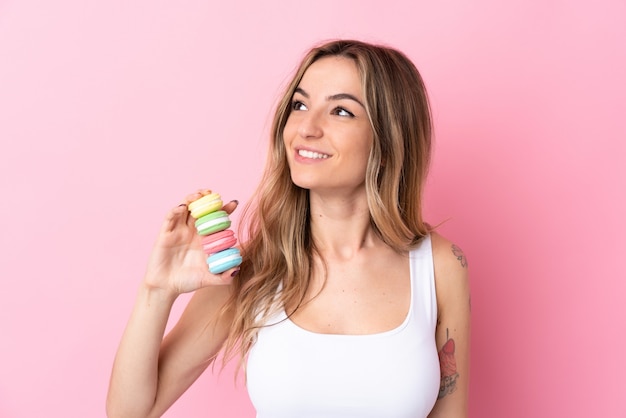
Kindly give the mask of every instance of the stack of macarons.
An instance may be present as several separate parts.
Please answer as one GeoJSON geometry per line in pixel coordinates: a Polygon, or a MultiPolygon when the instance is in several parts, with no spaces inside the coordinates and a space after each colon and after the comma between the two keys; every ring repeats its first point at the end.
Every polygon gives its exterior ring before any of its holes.
{"type": "Polygon", "coordinates": [[[239,250],[233,247],[237,241],[232,230],[228,229],[232,224],[227,213],[222,210],[223,204],[221,197],[218,193],[210,193],[192,202],[188,206],[191,216],[196,219],[195,224],[197,231],[202,237],[202,243],[204,251],[208,255],[207,262],[208,266],[211,273],[218,274],[240,265],[242,260],[239,250]]]}

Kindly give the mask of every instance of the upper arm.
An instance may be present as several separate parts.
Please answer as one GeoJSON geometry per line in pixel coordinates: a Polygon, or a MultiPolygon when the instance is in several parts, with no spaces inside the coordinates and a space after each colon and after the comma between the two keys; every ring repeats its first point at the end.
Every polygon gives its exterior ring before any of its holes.
{"type": "Polygon", "coordinates": [[[436,339],[441,371],[441,385],[438,399],[429,417],[466,417],[469,390],[470,330],[470,291],[467,260],[459,247],[434,232],[432,237],[438,312],[436,339]]]}
{"type": "Polygon", "coordinates": [[[166,336],[163,341],[159,355],[159,381],[157,391],[157,396],[153,411],[155,416],[161,416],[189,387],[202,373],[218,354],[227,336],[231,317],[229,310],[225,315],[220,315],[222,309],[229,298],[231,290],[230,286],[210,286],[196,291],[189,302],[178,322],[166,336]]]}

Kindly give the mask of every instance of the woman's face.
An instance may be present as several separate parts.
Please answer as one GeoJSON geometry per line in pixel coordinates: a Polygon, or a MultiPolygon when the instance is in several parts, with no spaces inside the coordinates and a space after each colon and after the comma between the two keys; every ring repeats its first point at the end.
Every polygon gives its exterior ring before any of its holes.
{"type": "Polygon", "coordinates": [[[292,98],[291,111],[284,128],[283,135],[292,181],[300,187],[319,192],[331,191],[349,193],[359,189],[363,189],[368,158],[373,142],[373,132],[364,106],[365,102],[361,92],[361,81],[356,65],[352,60],[342,57],[324,57],[312,64],[305,73],[292,98]]]}

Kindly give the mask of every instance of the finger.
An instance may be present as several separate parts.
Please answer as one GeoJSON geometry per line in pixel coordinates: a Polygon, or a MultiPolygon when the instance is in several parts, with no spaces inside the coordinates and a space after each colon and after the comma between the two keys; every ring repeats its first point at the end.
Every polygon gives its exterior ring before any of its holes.
{"type": "Polygon", "coordinates": [[[240,271],[240,267],[236,267],[231,269],[230,269],[218,275],[220,278],[222,282],[222,284],[231,284],[234,278],[238,275],[240,271]]]}
{"type": "Polygon", "coordinates": [[[203,287],[207,286],[224,285],[228,285],[232,284],[233,280],[238,274],[240,269],[239,267],[235,267],[219,274],[213,274],[207,271],[207,274],[203,277],[201,285],[203,287]]]}
{"type": "Polygon", "coordinates": [[[200,199],[203,195],[199,192],[195,192],[186,196],[183,202],[187,205],[188,205],[196,200],[200,199]]]}
{"type": "Polygon", "coordinates": [[[185,204],[182,204],[172,209],[172,210],[167,214],[163,225],[163,229],[168,232],[170,232],[176,228],[176,226],[182,222],[187,222],[188,215],[189,213],[185,204]]]}
{"type": "Polygon", "coordinates": [[[190,213],[187,209],[187,213],[188,215],[186,221],[188,227],[195,229],[195,223],[196,219],[190,215],[190,213]]]}
{"type": "Polygon", "coordinates": [[[202,197],[211,193],[212,191],[209,189],[200,189],[195,192],[186,196],[184,203],[188,205],[190,203],[201,198],[202,197]]]}
{"type": "Polygon", "coordinates": [[[238,200],[232,200],[223,206],[222,209],[223,210],[229,214],[233,213],[238,206],[239,204],[238,200]]]}

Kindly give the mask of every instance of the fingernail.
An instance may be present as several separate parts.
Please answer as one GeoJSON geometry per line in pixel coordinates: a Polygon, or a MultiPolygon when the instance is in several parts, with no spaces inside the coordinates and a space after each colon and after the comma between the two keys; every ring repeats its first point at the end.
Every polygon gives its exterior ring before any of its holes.
{"type": "Polygon", "coordinates": [[[179,207],[183,206],[187,206],[187,204],[185,203],[180,203],[182,204],[178,205],[179,207]]]}
{"type": "Polygon", "coordinates": [[[239,201],[237,200],[231,200],[230,204],[231,203],[233,203],[233,202],[238,205],[239,203],[239,201]]]}
{"type": "Polygon", "coordinates": [[[231,277],[233,277],[237,276],[240,270],[238,269],[236,270],[231,273],[231,277]]]}

